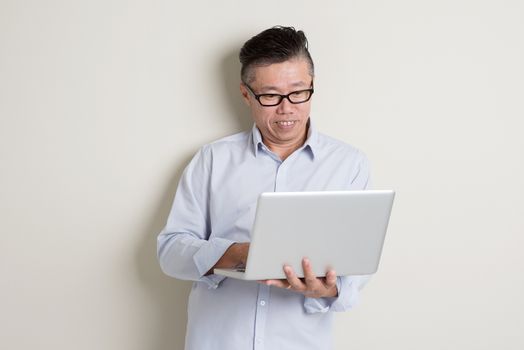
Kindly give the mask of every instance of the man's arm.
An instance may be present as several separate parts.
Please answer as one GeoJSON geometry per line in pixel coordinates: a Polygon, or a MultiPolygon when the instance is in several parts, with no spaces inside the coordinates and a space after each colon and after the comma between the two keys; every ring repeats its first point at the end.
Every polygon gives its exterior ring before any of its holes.
{"type": "Polygon", "coordinates": [[[246,262],[249,248],[249,243],[235,243],[231,245],[217,262],[206,274],[206,276],[213,273],[213,269],[218,268],[232,268],[245,267],[246,262]]]}
{"type": "Polygon", "coordinates": [[[203,147],[195,156],[185,170],[181,178],[169,216],[165,227],[159,235],[157,242],[157,252],[159,263],[163,271],[168,275],[180,279],[206,282],[211,288],[216,288],[225,277],[211,274],[214,267],[234,267],[238,264],[245,263],[247,248],[243,245],[231,240],[219,237],[210,237],[210,230],[209,216],[211,157],[209,148],[203,147]]]}

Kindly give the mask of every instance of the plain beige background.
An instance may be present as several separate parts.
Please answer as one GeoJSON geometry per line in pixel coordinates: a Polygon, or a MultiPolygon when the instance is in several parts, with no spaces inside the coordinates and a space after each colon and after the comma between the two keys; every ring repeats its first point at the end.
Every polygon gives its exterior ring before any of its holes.
{"type": "Polygon", "coordinates": [[[186,318],[185,311],[190,284],[163,276],[156,262],[156,235],[164,225],[180,174],[195,151],[203,144],[250,127],[251,121],[238,92],[238,48],[247,38],[275,24],[293,25],[306,31],[317,69],[312,116],[321,131],[362,148],[372,161],[375,189],[397,189],[397,197],[379,272],[365,289],[359,308],[337,316],[335,337],[337,349],[524,349],[524,222],[524,140],[524,5],[523,1],[407,1],[228,1],[210,2],[144,1],[28,1],[0,0],[0,349],[36,349],[159,350],[182,349],[186,318]]]}

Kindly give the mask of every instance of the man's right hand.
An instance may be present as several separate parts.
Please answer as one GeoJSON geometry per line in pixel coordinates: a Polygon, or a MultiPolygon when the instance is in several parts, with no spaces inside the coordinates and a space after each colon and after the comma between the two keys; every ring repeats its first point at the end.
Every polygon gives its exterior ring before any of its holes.
{"type": "Polygon", "coordinates": [[[249,248],[249,243],[234,243],[228,248],[224,254],[210,270],[205,274],[208,275],[213,273],[213,269],[218,268],[232,268],[245,267],[246,262],[249,248]]]}

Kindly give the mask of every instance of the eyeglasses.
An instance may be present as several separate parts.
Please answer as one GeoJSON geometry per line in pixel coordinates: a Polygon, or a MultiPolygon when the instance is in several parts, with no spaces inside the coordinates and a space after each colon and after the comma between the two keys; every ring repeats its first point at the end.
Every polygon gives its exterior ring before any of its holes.
{"type": "Polygon", "coordinates": [[[282,95],[273,93],[256,94],[251,87],[247,83],[243,83],[248,89],[255,98],[261,105],[266,107],[275,106],[279,105],[285,97],[291,104],[297,104],[304,103],[309,101],[314,91],[313,83],[311,83],[311,88],[303,90],[294,91],[286,95],[282,95]]]}

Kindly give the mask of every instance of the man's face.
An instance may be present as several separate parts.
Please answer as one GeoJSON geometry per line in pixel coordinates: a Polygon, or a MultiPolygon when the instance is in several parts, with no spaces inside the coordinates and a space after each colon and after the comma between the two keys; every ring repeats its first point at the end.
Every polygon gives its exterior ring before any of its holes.
{"type": "MultiPolygon", "coordinates": [[[[246,86],[241,83],[241,92],[245,101],[249,106],[255,123],[262,135],[264,142],[269,147],[275,146],[300,145],[304,142],[306,135],[306,126],[310,113],[311,100],[298,104],[293,104],[285,97],[279,105],[270,107],[262,106],[248,90],[246,86]]],[[[308,62],[304,59],[298,58],[287,61],[259,67],[253,68],[254,79],[249,85],[256,95],[273,93],[282,95],[286,95],[295,91],[308,89],[311,87],[313,78],[310,74],[308,62]]]]}

